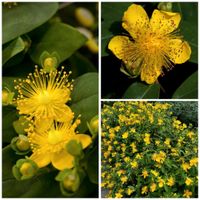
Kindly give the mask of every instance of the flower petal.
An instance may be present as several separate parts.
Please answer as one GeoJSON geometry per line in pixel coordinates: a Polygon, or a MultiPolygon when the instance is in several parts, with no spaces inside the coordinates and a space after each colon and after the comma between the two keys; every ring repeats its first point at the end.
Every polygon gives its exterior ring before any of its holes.
{"type": "Polygon", "coordinates": [[[110,40],[110,41],[108,45],[108,47],[113,53],[116,57],[124,61],[126,60],[128,51],[130,50],[128,49],[132,49],[131,47],[133,46],[133,42],[130,41],[128,37],[124,36],[116,36],[114,37],[110,40]]]}
{"type": "Polygon", "coordinates": [[[71,123],[72,119],[73,121],[74,114],[70,108],[69,106],[65,105],[64,106],[63,104],[62,109],[56,110],[56,116],[57,116],[56,120],[60,122],[65,122],[68,123],[66,124],[71,123]]]}
{"type": "Polygon", "coordinates": [[[65,168],[69,169],[73,167],[74,165],[74,157],[68,153],[64,148],[63,150],[57,153],[55,153],[53,154],[51,159],[52,163],[52,164],[56,169],[60,170],[67,169],[65,168]]]}
{"type": "Polygon", "coordinates": [[[188,42],[180,40],[181,39],[171,39],[170,42],[169,49],[170,47],[168,55],[170,59],[170,60],[176,64],[180,64],[185,62],[190,59],[191,53],[191,48],[189,44],[188,43],[188,42]]]}
{"type": "Polygon", "coordinates": [[[161,69],[162,65],[159,67],[156,65],[151,66],[143,65],[141,71],[141,80],[144,81],[149,84],[153,84],[157,79],[161,73],[161,69]]]}
{"type": "Polygon", "coordinates": [[[124,15],[122,21],[123,21],[122,25],[125,30],[127,30],[134,39],[138,37],[139,37],[141,31],[145,31],[143,30],[148,26],[149,22],[149,20],[148,16],[146,12],[143,8],[142,6],[134,4],[132,4],[132,5],[128,7],[128,10],[124,12],[124,15]]]}
{"type": "Polygon", "coordinates": [[[80,142],[81,142],[83,149],[90,145],[92,142],[92,140],[90,136],[85,134],[78,134],[74,136],[74,139],[80,142]]]}
{"type": "Polygon", "coordinates": [[[154,11],[150,20],[150,23],[151,27],[153,30],[155,32],[166,35],[167,34],[172,32],[178,28],[181,18],[181,17],[179,13],[168,12],[164,11],[154,10],[154,11]]]}
{"type": "Polygon", "coordinates": [[[47,153],[49,152],[42,153],[38,153],[36,152],[34,153],[28,158],[34,161],[38,166],[40,168],[47,166],[51,161],[50,158],[50,154],[47,153]]]}

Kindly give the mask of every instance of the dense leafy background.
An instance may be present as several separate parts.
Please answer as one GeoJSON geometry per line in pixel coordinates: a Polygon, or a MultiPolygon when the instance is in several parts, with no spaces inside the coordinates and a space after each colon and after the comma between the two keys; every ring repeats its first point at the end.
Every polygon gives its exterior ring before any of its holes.
{"type": "MultiPolygon", "coordinates": [[[[132,3],[125,2],[115,3],[110,2],[108,3],[102,3],[102,51],[102,98],[135,98],[133,99],[142,98],[149,98],[153,99],[160,98],[169,98],[192,99],[197,98],[197,85],[198,76],[197,78],[198,58],[198,4],[193,2],[179,3],[172,3],[172,11],[181,13],[182,19],[180,26],[180,32],[189,43],[192,49],[192,54],[189,61],[181,65],[177,65],[170,71],[164,71],[165,75],[158,79],[160,86],[150,86],[139,80],[141,79],[131,79],[120,72],[121,61],[116,58],[108,49],[107,46],[111,38],[116,35],[121,35],[125,33],[121,25],[121,20],[124,12],[132,3]],[[145,95],[148,90],[148,96],[145,95]]],[[[150,17],[154,9],[157,9],[158,3],[136,3],[142,5],[147,12],[150,17]]]]}
{"type": "MultiPolygon", "coordinates": [[[[84,7],[90,10],[93,14],[96,20],[96,25],[89,30],[97,37],[98,29],[97,30],[98,15],[96,3],[17,3],[17,6],[9,7],[3,4],[3,50],[2,54],[3,58],[3,76],[2,87],[14,92],[13,80],[20,78],[26,77],[28,73],[33,72],[35,64],[41,65],[40,60],[40,55],[45,51],[50,53],[57,52],[59,58],[58,62],[59,66],[64,65],[66,71],[72,70],[72,77],[74,80],[74,90],[72,94],[72,100],[70,104],[77,116],[81,113],[81,125],[78,130],[83,133],[89,133],[87,124],[98,112],[98,55],[91,52],[84,46],[88,39],[75,28],[81,26],[75,17],[74,10],[78,7],[84,7]]],[[[59,171],[52,171],[51,167],[45,168],[41,174],[29,180],[19,182],[12,176],[12,167],[18,159],[23,157],[18,156],[11,148],[9,144],[12,138],[17,135],[13,127],[13,122],[19,118],[18,114],[14,106],[3,106],[3,147],[3,197],[62,197],[59,187],[59,183],[55,181],[55,177],[59,171]]],[[[75,195],[77,197],[96,197],[98,188],[98,178],[97,174],[98,168],[98,162],[97,140],[85,153],[85,166],[90,166],[86,168],[88,176],[84,180],[80,188],[75,195]]]]}

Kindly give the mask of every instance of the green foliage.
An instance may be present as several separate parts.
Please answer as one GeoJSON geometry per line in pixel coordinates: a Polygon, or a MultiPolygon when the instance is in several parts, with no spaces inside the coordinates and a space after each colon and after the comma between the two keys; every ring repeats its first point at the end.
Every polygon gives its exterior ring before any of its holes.
{"type": "Polygon", "coordinates": [[[133,101],[128,101],[124,102],[116,102],[111,106],[105,105],[102,111],[102,178],[103,180],[102,187],[109,190],[107,197],[114,198],[137,198],[184,197],[197,197],[198,180],[197,176],[198,172],[198,131],[190,125],[183,123],[173,116],[171,110],[175,103],[171,105],[168,103],[133,101]]]}
{"type": "Polygon", "coordinates": [[[170,104],[174,105],[171,107],[171,111],[172,111],[174,116],[176,116],[182,121],[188,124],[191,123],[195,126],[197,127],[198,123],[198,102],[191,101],[183,102],[179,101],[181,102],[170,102],[170,104]]]}
{"type": "Polygon", "coordinates": [[[198,90],[198,72],[196,72],[194,73],[184,81],[181,85],[175,92],[173,95],[173,98],[182,99],[189,99],[198,98],[197,94],[198,90]]]}
{"type": "Polygon", "coordinates": [[[54,15],[58,8],[58,3],[36,3],[38,4],[32,3],[18,3],[16,7],[10,8],[6,7],[8,6],[3,6],[3,17],[2,21],[3,25],[2,27],[3,35],[3,44],[21,35],[31,31],[32,30],[46,22],[49,19],[54,15]]]}
{"type": "Polygon", "coordinates": [[[159,97],[159,92],[160,88],[159,84],[155,84],[149,85],[142,83],[137,82],[132,84],[131,84],[125,92],[123,96],[123,98],[128,99],[146,99],[155,98],[155,99],[159,97]]]}

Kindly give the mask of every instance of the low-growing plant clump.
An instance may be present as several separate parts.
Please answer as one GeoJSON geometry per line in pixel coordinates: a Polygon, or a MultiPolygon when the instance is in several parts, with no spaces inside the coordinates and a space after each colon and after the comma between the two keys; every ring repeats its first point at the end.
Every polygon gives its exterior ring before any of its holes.
{"type": "Polygon", "coordinates": [[[167,103],[131,102],[115,102],[112,106],[104,105],[102,112],[102,187],[109,190],[107,197],[113,197],[117,198],[128,197],[183,197],[187,198],[192,197],[197,197],[198,179],[198,140],[197,129],[192,124],[186,125],[172,115],[171,108],[173,106],[167,103]]]}

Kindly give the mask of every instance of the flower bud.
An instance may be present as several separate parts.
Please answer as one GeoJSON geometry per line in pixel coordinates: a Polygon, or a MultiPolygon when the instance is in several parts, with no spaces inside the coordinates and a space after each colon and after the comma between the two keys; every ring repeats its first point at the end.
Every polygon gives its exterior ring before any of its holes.
{"type": "Polygon", "coordinates": [[[13,96],[14,98],[15,93],[10,91],[10,90],[6,88],[7,89],[3,89],[2,92],[2,104],[6,106],[7,105],[12,104],[13,96]]]}
{"type": "Polygon", "coordinates": [[[97,135],[98,131],[98,126],[99,120],[98,119],[98,115],[94,116],[91,120],[89,124],[88,122],[87,125],[91,134],[92,134],[92,135],[94,139],[97,135]]]}
{"type": "Polygon", "coordinates": [[[19,135],[18,137],[14,137],[11,142],[11,145],[12,149],[16,151],[16,154],[22,155],[27,154],[30,150],[30,144],[27,137],[23,135],[19,135]]]}
{"type": "Polygon", "coordinates": [[[172,2],[162,2],[158,4],[158,9],[160,10],[167,11],[171,12],[172,10],[172,2]]]}
{"type": "Polygon", "coordinates": [[[41,54],[40,58],[40,62],[45,72],[46,71],[48,73],[52,71],[55,71],[58,66],[59,62],[59,55],[55,52],[54,52],[51,54],[45,51],[41,54]]]}
{"type": "Polygon", "coordinates": [[[92,27],[94,24],[95,20],[93,15],[90,10],[87,9],[82,7],[80,7],[76,9],[75,12],[75,16],[77,20],[80,24],[81,25],[85,27],[92,27]]]}
{"type": "Polygon", "coordinates": [[[69,197],[74,195],[77,190],[79,189],[81,182],[85,176],[85,172],[84,174],[82,170],[79,173],[76,168],[72,169],[66,169],[62,171],[61,170],[57,176],[56,175],[56,180],[60,182],[60,187],[63,194],[64,195],[69,197]]]}
{"type": "Polygon", "coordinates": [[[19,119],[13,122],[13,126],[15,130],[18,134],[24,134],[22,135],[26,134],[25,130],[29,127],[29,122],[26,118],[25,116],[20,116],[19,119]]]}
{"type": "Polygon", "coordinates": [[[37,172],[38,168],[36,164],[36,163],[31,160],[27,159],[21,159],[16,162],[16,166],[15,164],[12,169],[13,174],[17,180],[24,180],[32,178],[37,172]]]}
{"type": "Polygon", "coordinates": [[[95,54],[98,53],[98,45],[96,39],[92,38],[93,39],[89,39],[86,43],[86,45],[91,52],[95,54]]]}
{"type": "Polygon", "coordinates": [[[70,140],[67,144],[66,146],[67,152],[74,156],[81,156],[83,155],[82,144],[79,142],[75,140],[70,140]]]}

